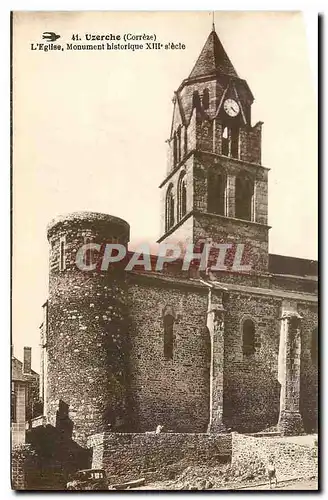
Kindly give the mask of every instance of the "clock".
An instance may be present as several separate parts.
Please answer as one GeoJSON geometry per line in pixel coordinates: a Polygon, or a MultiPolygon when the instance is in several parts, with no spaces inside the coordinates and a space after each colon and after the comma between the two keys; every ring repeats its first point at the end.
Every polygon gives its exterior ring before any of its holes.
{"type": "Polygon", "coordinates": [[[234,117],[238,115],[240,110],[238,103],[234,100],[230,98],[224,101],[224,105],[223,106],[225,111],[230,117],[234,117]]]}

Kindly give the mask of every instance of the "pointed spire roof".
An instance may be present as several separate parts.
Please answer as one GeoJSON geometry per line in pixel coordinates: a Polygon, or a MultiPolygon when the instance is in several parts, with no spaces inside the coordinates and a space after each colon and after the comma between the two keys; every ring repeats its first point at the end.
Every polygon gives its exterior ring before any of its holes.
{"type": "Polygon", "coordinates": [[[194,67],[189,76],[191,78],[212,74],[218,72],[231,76],[238,77],[238,76],[216,33],[214,25],[213,24],[213,29],[208,37],[199,57],[198,58],[194,67]]]}

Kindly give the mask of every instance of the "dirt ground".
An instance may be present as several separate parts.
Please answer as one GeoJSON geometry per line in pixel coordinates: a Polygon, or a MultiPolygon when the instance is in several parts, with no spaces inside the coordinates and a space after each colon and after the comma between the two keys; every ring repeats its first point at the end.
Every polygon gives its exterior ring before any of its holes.
{"type": "MultiPolygon", "coordinates": [[[[311,479],[303,479],[288,481],[284,481],[278,482],[277,486],[272,488],[274,490],[318,490],[318,481],[316,477],[311,479]]],[[[172,484],[172,481],[165,481],[149,484],[144,486],[136,489],[141,490],[174,490],[174,484],[172,484]]],[[[239,490],[269,490],[269,484],[256,484],[247,486],[239,484],[237,489],[233,486],[229,487],[216,488],[217,491],[221,489],[226,491],[239,490]]]]}
{"type": "MultiPolygon", "coordinates": [[[[298,480],[278,483],[276,488],[272,489],[281,490],[318,490],[318,479],[301,479],[303,480],[298,480]]],[[[243,490],[264,490],[268,489],[268,485],[259,485],[259,486],[243,488],[243,490]]]]}

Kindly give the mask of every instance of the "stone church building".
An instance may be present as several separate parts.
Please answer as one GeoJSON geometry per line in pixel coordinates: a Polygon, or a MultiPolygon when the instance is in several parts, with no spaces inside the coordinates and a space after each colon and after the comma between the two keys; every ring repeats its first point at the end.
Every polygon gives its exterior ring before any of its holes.
{"type": "Polygon", "coordinates": [[[121,267],[83,272],[75,264],[76,251],[87,242],[119,242],[126,246],[129,242],[129,224],[123,220],[110,215],[84,212],[58,218],[47,227],[50,252],[49,297],[44,306],[44,319],[41,329],[42,346],[41,379],[45,414],[52,425],[61,416],[71,420],[74,440],[83,445],[91,435],[104,432],[142,432],[154,430],[159,423],[167,430],[179,433],[217,433],[229,431],[252,432],[275,428],[286,434],[314,431],[317,427],[318,362],[317,357],[317,263],[309,260],[268,254],[268,168],[261,163],[261,121],[252,126],[251,114],[254,97],[246,81],[239,77],[213,28],[189,76],[183,80],[174,95],[167,170],[160,187],[162,203],[161,235],[159,242],[244,244],[252,263],[251,270],[243,272],[229,268],[213,272],[184,271],[177,265],[167,265],[164,271],[125,270],[121,267]]]}

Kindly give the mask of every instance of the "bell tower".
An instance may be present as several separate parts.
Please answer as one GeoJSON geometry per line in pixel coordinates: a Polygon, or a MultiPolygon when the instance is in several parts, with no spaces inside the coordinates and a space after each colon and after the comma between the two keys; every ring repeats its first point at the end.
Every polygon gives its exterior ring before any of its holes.
{"type": "Polygon", "coordinates": [[[161,237],[158,242],[195,243],[201,241],[211,241],[217,243],[243,243],[248,247],[251,254],[251,263],[252,271],[258,273],[266,273],[268,265],[268,169],[261,165],[261,134],[262,122],[251,125],[251,111],[254,97],[246,81],[239,77],[222,44],[213,26],[204,46],[188,78],[184,79],[173,96],[173,115],[170,136],[168,140],[168,158],[166,176],[160,186],[161,192],[162,214],[161,237]]]}

